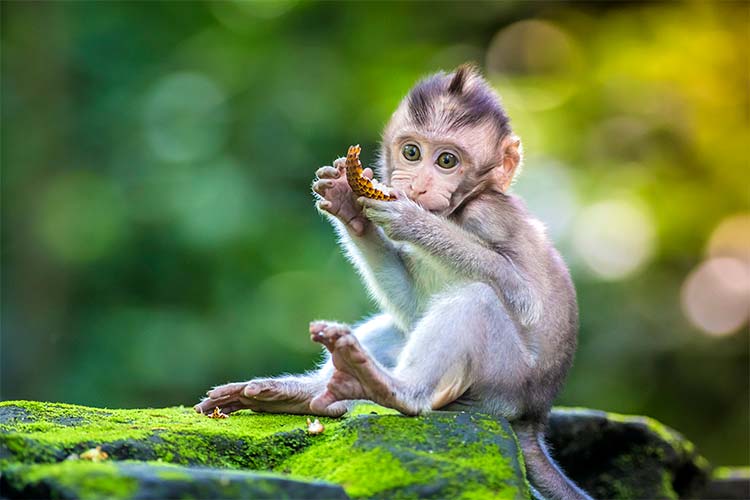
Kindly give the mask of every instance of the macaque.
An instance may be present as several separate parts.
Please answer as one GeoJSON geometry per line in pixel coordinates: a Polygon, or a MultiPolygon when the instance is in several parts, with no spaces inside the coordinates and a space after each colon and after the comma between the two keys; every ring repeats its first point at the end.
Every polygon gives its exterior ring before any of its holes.
{"type": "MultiPolygon", "coordinates": [[[[564,262],[548,240],[541,223],[530,215],[521,200],[508,192],[522,159],[521,145],[496,94],[473,66],[463,65],[450,74],[438,73],[419,82],[401,102],[384,131],[377,171],[379,178],[394,190],[396,201],[381,201],[355,196],[347,183],[343,157],[317,170],[312,186],[318,210],[331,221],[347,254],[383,313],[354,326],[328,321],[313,321],[309,326],[311,340],[325,346],[327,358],[319,369],[302,375],[257,379],[215,387],[195,409],[205,414],[218,407],[226,413],[242,409],[335,417],[343,415],[355,400],[369,400],[412,416],[435,410],[470,410],[503,416],[511,421],[521,444],[532,484],[547,497],[559,499],[589,498],[551,461],[542,437],[550,408],[571,365],[577,342],[578,314],[574,287],[564,262]]],[[[363,173],[371,179],[374,171],[368,168],[363,173]]]]}

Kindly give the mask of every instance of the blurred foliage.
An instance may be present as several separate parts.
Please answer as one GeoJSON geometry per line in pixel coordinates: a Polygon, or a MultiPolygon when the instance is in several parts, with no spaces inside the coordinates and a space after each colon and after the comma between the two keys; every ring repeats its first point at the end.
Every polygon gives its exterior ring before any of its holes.
{"type": "MultiPolygon", "coordinates": [[[[715,464],[748,464],[749,352],[746,317],[738,316],[721,335],[707,335],[682,288],[688,275],[704,260],[711,232],[728,217],[747,212],[750,193],[748,178],[748,41],[749,6],[745,3],[392,3],[222,2],[2,2],[2,397],[49,400],[118,407],[193,403],[210,384],[308,369],[320,355],[306,334],[309,319],[326,318],[352,322],[374,311],[354,272],[340,253],[328,224],[314,211],[309,186],[316,168],[342,154],[350,143],[363,143],[365,160],[373,160],[379,131],[404,93],[423,74],[471,60],[479,61],[502,96],[526,149],[526,164],[516,187],[548,227],[574,272],[581,312],[580,350],[560,403],[651,415],[686,433],[715,464]]],[[[732,284],[743,301],[749,275],[741,267],[732,284]]],[[[730,246],[749,225],[737,220],[729,233],[730,246]]]]}

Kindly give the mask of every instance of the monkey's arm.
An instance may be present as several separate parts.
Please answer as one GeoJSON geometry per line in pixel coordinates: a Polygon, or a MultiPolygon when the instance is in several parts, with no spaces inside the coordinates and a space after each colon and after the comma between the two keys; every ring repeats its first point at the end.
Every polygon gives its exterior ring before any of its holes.
{"type": "Polygon", "coordinates": [[[414,318],[417,307],[417,297],[413,279],[403,260],[396,243],[389,239],[379,227],[371,223],[366,225],[362,234],[357,234],[336,218],[330,217],[331,221],[339,235],[341,243],[358,272],[362,277],[370,291],[384,310],[392,315],[397,323],[402,329],[407,330],[414,318]]]}
{"type": "MultiPolygon", "coordinates": [[[[339,235],[341,243],[371,292],[383,309],[391,314],[402,329],[408,329],[415,316],[416,302],[413,279],[399,252],[398,245],[385,236],[382,230],[364,217],[360,205],[355,204],[355,198],[344,174],[344,158],[335,161],[333,167],[323,167],[317,170],[312,189],[318,199],[316,206],[320,212],[327,216],[339,235]]],[[[371,178],[373,172],[366,168],[364,175],[371,178]]]]}
{"type": "Polygon", "coordinates": [[[472,280],[485,282],[498,288],[508,305],[513,310],[524,325],[530,325],[539,319],[541,305],[533,292],[533,287],[528,277],[510,257],[495,250],[485,240],[444,218],[427,211],[409,199],[401,198],[393,203],[360,198],[359,202],[364,205],[366,217],[382,228],[384,234],[394,241],[408,242],[437,259],[443,265],[460,275],[472,280]]]}

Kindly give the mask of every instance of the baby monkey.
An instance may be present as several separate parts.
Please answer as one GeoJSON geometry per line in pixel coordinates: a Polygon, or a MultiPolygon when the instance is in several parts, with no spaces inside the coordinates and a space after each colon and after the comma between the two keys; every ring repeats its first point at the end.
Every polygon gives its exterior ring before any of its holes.
{"type": "MultiPolygon", "coordinates": [[[[401,102],[384,131],[377,174],[396,194],[395,202],[356,198],[347,182],[343,158],[318,170],[313,185],[318,210],[330,219],[347,254],[383,313],[353,327],[329,321],[313,321],[309,328],[311,339],[326,347],[328,358],[318,370],[301,375],[258,379],[215,387],[195,409],[207,414],[217,407],[226,413],[247,408],[257,411],[339,416],[345,413],[353,400],[369,400],[411,416],[438,409],[481,411],[510,419],[520,441],[532,484],[546,497],[560,499],[589,498],[565,476],[549,457],[543,435],[550,408],[572,363],[577,341],[578,315],[574,288],[567,268],[545,234],[542,224],[528,213],[522,201],[507,192],[521,161],[521,147],[498,97],[474,67],[466,65],[449,74],[439,73],[420,81],[401,102]]],[[[374,171],[365,168],[364,175],[371,179],[374,171]]]]}

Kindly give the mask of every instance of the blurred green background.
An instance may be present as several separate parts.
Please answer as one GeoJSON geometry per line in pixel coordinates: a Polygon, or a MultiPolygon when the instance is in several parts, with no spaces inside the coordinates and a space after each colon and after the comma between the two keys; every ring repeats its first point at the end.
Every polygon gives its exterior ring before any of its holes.
{"type": "Polygon", "coordinates": [[[228,2],[2,2],[2,399],[24,398],[123,407],[193,404],[211,384],[308,369],[320,355],[307,336],[307,322],[317,317],[352,322],[374,311],[355,274],[340,253],[329,225],[315,212],[309,188],[316,168],[343,154],[350,143],[363,143],[365,162],[373,159],[380,131],[401,98],[421,75],[472,60],[478,62],[501,94],[527,151],[524,170],[514,188],[544,222],[573,270],[581,314],[580,351],[559,403],[653,416],[688,435],[715,464],[748,464],[749,429],[750,214],[748,60],[748,3],[386,3],[228,2]]]}

